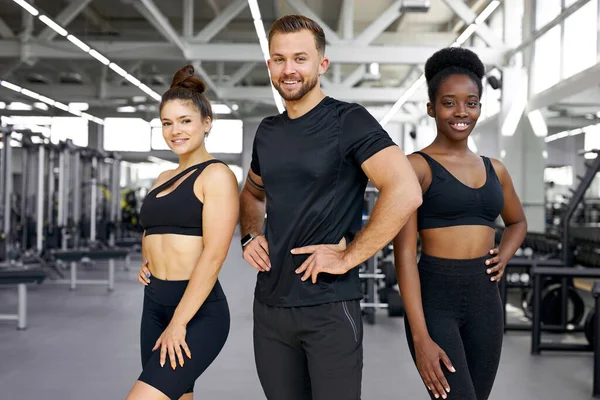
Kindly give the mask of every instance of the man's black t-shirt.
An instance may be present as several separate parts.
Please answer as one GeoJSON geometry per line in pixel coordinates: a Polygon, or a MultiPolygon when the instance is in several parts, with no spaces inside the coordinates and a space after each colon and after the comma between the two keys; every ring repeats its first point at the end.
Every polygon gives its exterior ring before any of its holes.
{"type": "Polygon", "coordinates": [[[266,118],[261,122],[254,140],[251,169],[262,178],[265,189],[267,217],[265,237],[268,241],[271,271],[258,273],[255,297],[266,305],[287,307],[315,305],[329,302],[350,300],[363,298],[357,268],[352,269],[344,275],[319,273],[316,285],[311,280],[301,281],[302,275],[294,272],[310,255],[291,255],[291,249],[314,244],[338,244],[343,237],[350,238],[361,229],[362,213],[365,189],[368,179],[360,167],[362,163],[379,151],[395,144],[379,124],[364,107],[326,97],[317,106],[299,118],[290,119],[286,113],[266,118]]]}

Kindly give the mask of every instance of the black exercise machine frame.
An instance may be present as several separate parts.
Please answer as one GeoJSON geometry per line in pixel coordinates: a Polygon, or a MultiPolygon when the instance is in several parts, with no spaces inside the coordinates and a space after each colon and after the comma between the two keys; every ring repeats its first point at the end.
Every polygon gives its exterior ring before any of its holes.
{"type": "MultiPolygon", "coordinates": [[[[533,284],[529,285],[517,284],[508,285],[507,278],[508,274],[511,267],[525,268],[529,269],[530,276],[533,266],[537,266],[562,267],[564,264],[562,260],[556,259],[546,259],[534,258],[528,259],[513,257],[507,264],[504,274],[499,283],[500,285],[500,292],[502,300],[503,308],[504,332],[511,331],[532,331],[532,323],[508,323],[506,308],[509,288],[531,288],[533,284]]],[[[556,325],[544,325],[542,330],[550,332],[573,332],[582,331],[582,328],[578,328],[567,330],[566,326],[556,325]]]]}

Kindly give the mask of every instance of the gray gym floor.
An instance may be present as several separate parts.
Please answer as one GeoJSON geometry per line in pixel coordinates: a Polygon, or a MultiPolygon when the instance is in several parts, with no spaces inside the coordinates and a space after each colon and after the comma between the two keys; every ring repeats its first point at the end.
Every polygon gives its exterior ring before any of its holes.
{"type": "MultiPolygon", "coordinates": [[[[109,294],[104,286],[82,286],[72,293],[67,286],[46,284],[30,287],[28,330],[16,331],[16,322],[0,321],[0,398],[4,400],[124,399],[140,371],[138,340],[139,319],[141,310],[142,288],[134,278],[140,259],[132,256],[132,269],[127,272],[117,263],[116,290],[109,294]]],[[[254,282],[254,270],[243,262],[236,237],[221,276],[221,280],[229,300],[232,316],[230,336],[222,353],[196,384],[196,398],[213,400],[264,399],[255,371],[252,347],[252,322],[251,307],[254,282]]],[[[505,336],[502,361],[491,400],[518,400],[545,399],[560,400],[591,399],[592,381],[592,354],[548,353],[535,357],[529,356],[530,338],[528,333],[510,333],[505,336]]],[[[382,312],[378,316],[376,325],[365,325],[363,399],[428,399],[407,348],[402,319],[390,319],[382,312]]],[[[16,303],[16,289],[0,287],[0,312],[12,312],[16,303]]],[[[83,268],[80,277],[101,274],[106,268],[83,268]]]]}

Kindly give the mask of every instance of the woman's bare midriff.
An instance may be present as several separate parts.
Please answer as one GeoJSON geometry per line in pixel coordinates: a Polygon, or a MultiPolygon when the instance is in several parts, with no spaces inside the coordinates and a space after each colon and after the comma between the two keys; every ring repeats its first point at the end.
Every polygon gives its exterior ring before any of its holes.
{"type": "Polygon", "coordinates": [[[200,256],[203,250],[203,241],[202,237],[185,235],[169,234],[157,234],[147,236],[143,238],[143,248],[152,276],[162,280],[189,280],[200,256]]]}
{"type": "Polygon", "coordinates": [[[441,258],[456,259],[471,259],[489,255],[489,251],[494,247],[495,241],[495,230],[486,226],[470,226],[458,226],[421,230],[419,233],[422,245],[422,253],[441,258]]]}

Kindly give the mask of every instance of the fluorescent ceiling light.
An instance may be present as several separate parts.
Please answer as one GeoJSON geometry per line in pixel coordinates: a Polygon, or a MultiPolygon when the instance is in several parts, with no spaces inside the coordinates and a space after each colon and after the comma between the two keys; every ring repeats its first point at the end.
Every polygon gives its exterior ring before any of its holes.
{"type": "Polygon", "coordinates": [[[458,45],[462,45],[476,30],[478,25],[472,24],[466,28],[456,40],[455,43],[458,45]]]}
{"type": "Polygon", "coordinates": [[[27,11],[34,16],[38,16],[39,15],[39,11],[26,1],[24,0],[12,0],[19,5],[27,11]]]}
{"type": "Polygon", "coordinates": [[[48,105],[42,102],[36,102],[32,105],[36,108],[46,111],[49,109],[48,105]]]}
{"type": "MultiPolygon", "coordinates": [[[[68,34],[67,30],[66,30],[52,19],[45,15],[40,15],[39,11],[32,6],[25,0],[12,0],[33,15],[38,17],[41,21],[60,35],[66,38],[84,52],[89,54],[103,64],[108,66],[114,71],[121,76],[124,77],[133,84],[137,86],[157,101],[161,101],[161,96],[146,86],[142,87],[141,82],[115,63],[111,63],[109,59],[73,35],[68,34]]],[[[254,8],[258,11],[258,6],[255,0],[254,3],[254,8]]],[[[17,89],[12,90],[19,91],[17,89]]]]}
{"type": "Polygon", "coordinates": [[[69,108],[72,109],[80,111],[85,111],[89,109],[89,104],[85,102],[70,102],[68,105],[69,108]]]}
{"type": "MultiPolygon", "coordinates": [[[[0,80],[0,85],[25,95],[62,110],[81,117],[82,115],[81,110],[86,110],[90,107],[88,103],[75,102],[69,104],[69,106],[54,100],[48,97],[40,95],[37,93],[25,88],[22,88],[6,81],[0,80]]],[[[33,110],[30,105],[18,102],[13,102],[7,108],[11,110],[33,110]]],[[[103,124],[102,120],[86,113],[84,117],[99,124],[103,124]]],[[[36,105],[37,108],[42,108],[43,106],[36,105]]]]}
{"type": "Polygon", "coordinates": [[[28,111],[32,110],[32,106],[29,105],[21,102],[12,102],[8,105],[7,109],[9,110],[18,111],[28,111]]]}
{"type": "Polygon", "coordinates": [[[54,107],[64,111],[69,112],[69,108],[68,106],[64,104],[59,102],[55,102],[54,105],[54,107]]]}
{"type": "Polygon", "coordinates": [[[5,109],[6,107],[6,103],[4,102],[0,102],[0,109],[5,109]]]}
{"type": "Polygon", "coordinates": [[[131,106],[123,106],[117,108],[117,112],[124,113],[133,113],[137,111],[137,110],[135,107],[131,106]]]}
{"type": "Polygon", "coordinates": [[[260,20],[261,18],[260,10],[258,4],[256,0],[248,0],[249,7],[251,12],[251,14],[254,20],[260,20]]]}
{"type": "Polygon", "coordinates": [[[0,85],[7,88],[17,92],[21,92],[21,87],[6,81],[2,80],[1,82],[0,80],[0,85]]]}
{"type": "Polygon", "coordinates": [[[372,75],[379,75],[380,73],[380,67],[379,63],[373,63],[369,64],[369,73],[372,75]]]}
{"type": "MultiPolygon", "coordinates": [[[[453,47],[457,47],[461,45],[474,33],[478,25],[485,21],[499,5],[499,1],[494,0],[482,11],[476,19],[474,24],[469,25],[465,30],[450,46],[453,47]]],[[[426,80],[423,73],[400,97],[384,117],[381,119],[380,124],[383,126],[396,114],[408,99],[426,80]]]]}
{"type": "Polygon", "coordinates": [[[534,110],[528,114],[528,118],[534,132],[537,137],[546,137],[548,133],[548,128],[543,116],[540,110],[534,110]]]}
{"type": "Polygon", "coordinates": [[[64,37],[68,35],[68,32],[63,28],[45,15],[40,15],[39,18],[40,20],[60,35],[64,37]]]}
{"type": "Polygon", "coordinates": [[[40,101],[52,106],[54,106],[56,102],[52,99],[49,98],[45,96],[40,95],[39,98],[40,101]]]}
{"type": "MultiPolygon", "coordinates": [[[[263,23],[261,18],[260,11],[257,0],[247,0],[254,20],[254,24],[257,35],[265,63],[270,58],[267,38],[263,23]]],[[[270,72],[267,68],[272,93],[278,110],[281,113],[285,111],[285,107],[282,99],[273,86],[271,81],[271,77],[270,72]]]]}
{"type": "Polygon", "coordinates": [[[21,88],[21,93],[27,96],[37,100],[39,99],[40,95],[30,90],[23,88],[22,90],[21,88]]]}
{"type": "Polygon", "coordinates": [[[212,104],[212,109],[215,114],[231,114],[232,111],[227,105],[223,104],[212,104]]]}
{"type": "Polygon", "coordinates": [[[495,10],[500,4],[500,1],[496,0],[493,0],[480,14],[475,20],[475,24],[480,24],[484,22],[495,10]]]}
{"type": "Polygon", "coordinates": [[[128,74],[125,70],[113,62],[112,61],[109,65],[109,68],[116,72],[118,74],[123,77],[126,77],[128,74]]]}
{"type": "Polygon", "coordinates": [[[89,51],[89,54],[105,65],[111,64],[110,63],[109,59],[104,56],[95,50],[93,49],[89,51]]]}
{"type": "Polygon", "coordinates": [[[83,51],[87,53],[91,50],[90,46],[89,46],[74,36],[72,35],[68,35],[67,38],[70,41],[78,47],[83,51]]]}
{"type": "MultiPolygon", "coordinates": [[[[133,85],[138,86],[141,84],[140,80],[139,80],[133,76],[129,74],[126,74],[125,77],[125,79],[132,83],[133,85]]],[[[143,102],[145,100],[145,96],[144,98],[143,102]]],[[[134,99],[136,98],[135,96],[134,99]]]]}

